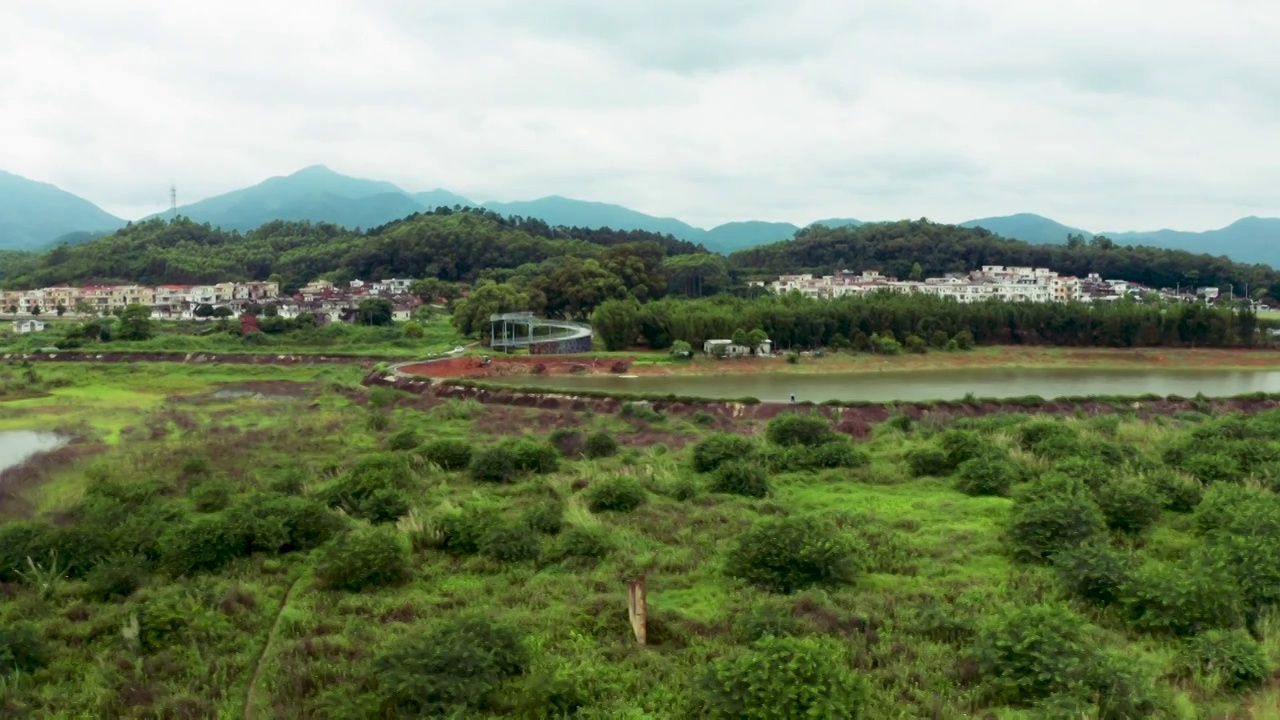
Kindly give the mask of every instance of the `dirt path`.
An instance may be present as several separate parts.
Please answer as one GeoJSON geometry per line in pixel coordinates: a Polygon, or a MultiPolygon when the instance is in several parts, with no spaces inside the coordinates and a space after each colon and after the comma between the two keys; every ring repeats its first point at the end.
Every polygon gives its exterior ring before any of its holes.
{"type": "Polygon", "coordinates": [[[247,720],[254,720],[257,702],[257,691],[265,663],[270,654],[275,642],[284,612],[289,606],[296,588],[305,576],[305,571],[291,583],[282,602],[255,666],[246,697],[243,717],[247,720]]]}

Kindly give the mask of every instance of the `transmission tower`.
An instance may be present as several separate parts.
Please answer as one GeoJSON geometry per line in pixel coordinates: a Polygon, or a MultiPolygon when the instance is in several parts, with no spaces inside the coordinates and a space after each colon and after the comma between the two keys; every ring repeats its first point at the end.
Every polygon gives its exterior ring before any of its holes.
{"type": "Polygon", "coordinates": [[[176,219],[177,215],[176,186],[171,185],[170,191],[171,211],[171,218],[176,219]]]}

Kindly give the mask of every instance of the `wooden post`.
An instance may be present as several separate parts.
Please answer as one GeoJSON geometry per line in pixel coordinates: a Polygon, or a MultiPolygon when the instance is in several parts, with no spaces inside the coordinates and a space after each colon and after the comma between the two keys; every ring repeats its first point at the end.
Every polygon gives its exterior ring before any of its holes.
{"type": "Polygon", "coordinates": [[[646,583],[645,576],[641,575],[639,578],[628,583],[628,603],[629,617],[636,640],[640,645],[645,645],[647,640],[647,612],[646,583]]]}

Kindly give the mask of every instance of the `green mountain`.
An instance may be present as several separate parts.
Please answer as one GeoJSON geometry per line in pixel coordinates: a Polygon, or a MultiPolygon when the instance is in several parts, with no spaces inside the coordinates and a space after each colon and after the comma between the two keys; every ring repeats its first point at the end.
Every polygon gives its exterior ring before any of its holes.
{"type": "Polygon", "coordinates": [[[1177,231],[1168,229],[1146,232],[1110,232],[1102,233],[1117,243],[1129,245],[1143,244],[1159,247],[1212,253],[1216,255],[1226,255],[1239,262],[1265,263],[1280,268],[1280,218],[1265,218],[1250,216],[1239,220],[1221,229],[1198,232],[1177,231]]]}
{"type": "Polygon", "coordinates": [[[722,224],[704,232],[700,241],[707,249],[725,254],[739,250],[789,239],[791,239],[800,228],[794,224],[782,222],[748,221],[742,221],[722,224]]]}
{"type": "Polygon", "coordinates": [[[49,245],[55,238],[72,233],[99,233],[114,230],[124,225],[125,221],[110,214],[88,201],[49,184],[35,181],[0,170],[0,249],[35,249],[49,245]]]}
{"type": "Polygon", "coordinates": [[[1016,215],[983,218],[960,223],[960,227],[973,228],[981,227],[1000,236],[1036,244],[1065,243],[1069,234],[1081,234],[1091,238],[1092,234],[1087,231],[1067,226],[1045,217],[1028,213],[1014,214],[1016,215]]]}
{"type": "Polygon", "coordinates": [[[485,208],[501,214],[540,219],[553,226],[608,228],[615,230],[639,230],[672,235],[678,238],[698,242],[705,231],[673,218],[664,218],[652,216],[617,205],[599,202],[576,200],[559,196],[549,196],[529,201],[483,203],[485,208]]]}
{"type": "Polygon", "coordinates": [[[1069,234],[1079,234],[1087,238],[1102,235],[1121,245],[1140,245],[1230,257],[1237,262],[1265,264],[1280,268],[1280,218],[1245,217],[1221,229],[1200,232],[1178,231],[1169,229],[1141,232],[1107,232],[1097,233],[1065,225],[1039,215],[1029,213],[967,221],[959,225],[969,228],[984,228],[1000,236],[1036,244],[1059,244],[1064,242],[1069,234]]]}
{"type": "Polygon", "coordinates": [[[392,183],[344,176],[318,164],[286,176],[272,177],[256,185],[209,198],[178,208],[178,214],[225,229],[246,232],[273,220],[329,222],[351,228],[378,226],[429,208],[392,183]]]}

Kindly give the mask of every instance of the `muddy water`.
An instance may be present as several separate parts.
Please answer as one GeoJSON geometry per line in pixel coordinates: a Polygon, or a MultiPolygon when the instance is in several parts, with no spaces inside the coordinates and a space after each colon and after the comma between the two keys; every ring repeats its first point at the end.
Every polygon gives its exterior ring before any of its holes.
{"type": "Polygon", "coordinates": [[[65,444],[67,440],[61,436],[51,433],[28,431],[0,431],[0,473],[23,462],[33,455],[55,449],[65,444]]]}
{"type": "Polygon", "coordinates": [[[1037,395],[1047,399],[1069,396],[1109,395],[1132,396],[1148,394],[1223,397],[1257,392],[1280,393],[1280,370],[1196,370],[1049,368],[1007,369],[995,368],[972,368],[947,370],[806,374],[765,373],[749,375],[663,376],[620,377],[616,376],[537,376],[491,379],[496,384],[561,389],[666,394],[722,399],[753,397],[766,402],[787,402],[794,393],[796,401],[923,402],[933,400],[958,400],[969,394],[982,398],[1002,398],[1037,395]]]}

